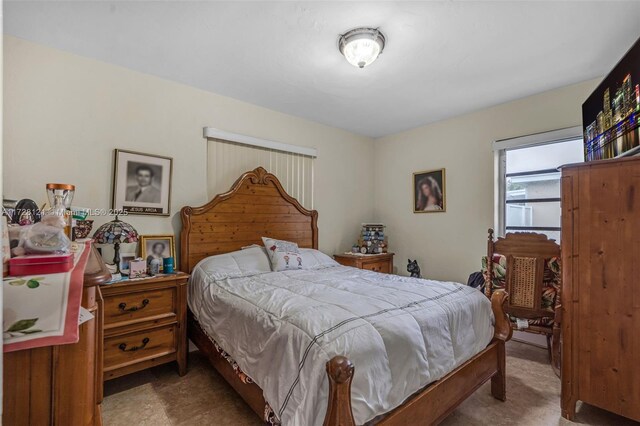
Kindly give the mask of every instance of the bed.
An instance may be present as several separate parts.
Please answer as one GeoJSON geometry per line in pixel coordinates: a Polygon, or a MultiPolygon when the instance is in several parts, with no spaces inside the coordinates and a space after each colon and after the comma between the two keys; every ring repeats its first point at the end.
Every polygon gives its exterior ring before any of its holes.
{"type": "Polygon", "coordinates": [[[437,424],[481,385],[490,379],[492,396],[505,401],[505,343],[511,336],[511,328],[502,307],[508,295],[503,291],[495,292],[490,303],[476,290],[457,284],[431,282],[343,267],[315,250],[318,246],[317,212],[306,210],[285,192],[277,178],[261,167],[242,175],[227,193],[221,194],[202,207],[182,208],[181,269],[192,274],[190,285],[188,335],[218,371],[260,417],[276,418],[286,425],[308,424],[341,425],[369,424],[396,425],[411,423],[437,424]],[[260,248],[241,249],[261,242],[263,236],[295,242],[314,267],[302,270],[271,272],[259,257],[260,248]]]}

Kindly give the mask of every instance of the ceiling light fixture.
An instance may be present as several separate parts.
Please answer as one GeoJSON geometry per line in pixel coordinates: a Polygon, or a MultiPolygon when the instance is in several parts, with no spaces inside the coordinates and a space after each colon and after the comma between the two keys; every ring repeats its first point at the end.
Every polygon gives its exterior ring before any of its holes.
{"type": "Polygon", "coordinates": [[[349,63],[359,68],[363,68],[375,61],[382,52],[385,45],[385,37],[378,29],[364,27],[351,30],[339,36],[338,44],[339,49],[349,63]]]}

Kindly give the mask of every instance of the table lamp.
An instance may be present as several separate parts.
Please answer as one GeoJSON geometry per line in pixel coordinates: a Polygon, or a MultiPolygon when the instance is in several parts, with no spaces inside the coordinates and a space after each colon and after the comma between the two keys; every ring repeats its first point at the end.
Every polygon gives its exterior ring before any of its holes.
{"type": "Polygon", "coordinates": [[[114,244],[114,256],[113,261],[116,266],[116,274],[120,274],[120,262],[119,245],[122,243],[133,243],[138,241],[138,232],[129,224],[119,220],[117,214],[115,220],[109,222],[104,224],[97,229],[93,236],[94,241],[99,244],[114,244]]]}

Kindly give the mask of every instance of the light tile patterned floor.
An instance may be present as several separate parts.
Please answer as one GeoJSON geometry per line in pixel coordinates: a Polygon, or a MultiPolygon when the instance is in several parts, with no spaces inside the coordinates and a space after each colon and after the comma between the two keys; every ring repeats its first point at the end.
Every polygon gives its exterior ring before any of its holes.
{"type": "MultiPolygon", "coordinates": [[[[110,381],[105,387],[105,399],[103,403],[103,417],[105,426],[155,425],[262,425],[261,421],[198,352],[191,352],[189,360],[190,364],[188,374],[180,378],[172,365],[158,367],[110,381]]],[[[556,425],[564,426],[573,424],[560,417],[560,381],[554,374],[546,358],[546,350],[513,341],[508,343],[507,355],[508,401],[504,403],[491,398],[488,383],[479,389],[442,423],[447,426],[460,425],[468,426],[481,425],[527,426],[556,425]]],[[[576,422],[581,424],[627,426],[639,424],[587,405],[580,405],[576,422]]]]}

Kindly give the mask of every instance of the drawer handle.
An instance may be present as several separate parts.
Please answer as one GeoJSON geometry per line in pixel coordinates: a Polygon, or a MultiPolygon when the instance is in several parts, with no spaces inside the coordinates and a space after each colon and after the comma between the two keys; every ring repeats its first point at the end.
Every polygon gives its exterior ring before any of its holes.
{"type": "Polygon", "coordinates": [[[142,345],[140,346],[132,346],[131,348],[127,349],[127,345],[126,343],[122,343],[118,346],[121,351],[125,352],[129,352],[138,351],[136,350],[144,349],[149,342],[151,340],[147,337],[145,337],[142,341],[142,345]]]}
{"type": "Polygon", "coordinates": [[[134,312],[140,310],[144,308],[150,303],[148,299],[144,299],[141,305],[139,306],[134,306],[129,308],[125,307],[128,305],[124,302],[120,303],[118,306],[119,310],[123,312],[134,312]]]}

